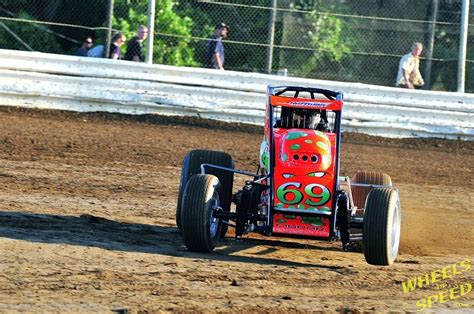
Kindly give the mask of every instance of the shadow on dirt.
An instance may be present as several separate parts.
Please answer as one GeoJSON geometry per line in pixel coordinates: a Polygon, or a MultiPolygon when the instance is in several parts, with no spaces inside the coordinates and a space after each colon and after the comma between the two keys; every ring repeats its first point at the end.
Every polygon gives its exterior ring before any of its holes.
{"type": "Polygon", "coordinates": [[[239,243],[228,238],[223,242],[231,245],[218,249],[212,254],[189,253],[183,245],[180,234],[175,227],[120,222],[90,215],[73,216],[29,213],[21,212],[0,212],[0,237],[43,243],[49,243],[77,245],[95,247],[111,250],[166,255],[186,258],[215,260],[285,266],[312,267],[336,270],[344,267],[295,262],[277,259],[257,257],[270,253],[278,246],[302,249],[325,249],[318,247],[279,241],[270,241],[255,239],[247,239],[239,243]],[[246,249],[255,245],[266,245],[271,247],[254,257],[229,255],[246,249]]]}
{"type": "MultiPolygon", "coordinates": [[[[260,255],[265,255],[276,251],[280,248],[293,249],[326,251],[341,252],[342,248],[336,247],[320,246],[312,244],[293,242],[284,241],[275,239],[276,236],[273,236],[272,239],[250,238],[246,238],[243,240],[238,241],[232,238],[227,237],[223,242],[225,245],[225,242],[232,242],[233,245],[224,249],[225,253],[229,254],[254,246],[265,246],[266,248],[260,252],[253,254],[260,255]]],[[[297,238],[288,236],[286,239],[297,238]]],[[[320,240],[323,242],[327,242],[327,240],[320,240]]]]}

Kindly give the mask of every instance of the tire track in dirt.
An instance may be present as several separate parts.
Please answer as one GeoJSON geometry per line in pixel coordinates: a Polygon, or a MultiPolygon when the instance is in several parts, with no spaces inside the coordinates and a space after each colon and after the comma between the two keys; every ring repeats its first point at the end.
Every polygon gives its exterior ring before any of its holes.
{"type": "MultiPolygon", "coordinates": [[[[340,243],[250,235],[240,242],[227,237],[212,255],[187,252],[173,223],[181,159],[189,149],[203,148],[227,151],[234,157],[237,168],[254,172],[262,134],[258,128],[190,119],[40,111],[0,107],[0,257],[0,311],[71,311],[104,312],[119,308],[135,312],[183,311],[280,312],[297,311],[376,311],[400,310],[406,305],[413,307],[417,300],[439,291],[434,285],[406,294],[402,291],[402,282],[473,256],[472,247],[474,213],[471,168],[474,163],[474,144],[455,141],[409,139],[405,140],[386,139],[356,134],[343,134],[341,171],[349,176],[361,168],[389,173],[402,193],[403,218],[401,252],[398,262],[388,268],[366,265],[362,254],[341,252],[340,243]]],[[[449,288],[463,282],[474,282],[473,273],[468,272],[445,282],[449,288]]],[[[459,300],[474,305],[474,294],[459,300]]],[[[438,309],[456,309],[455,303],[449,302],[438,309]]]]}

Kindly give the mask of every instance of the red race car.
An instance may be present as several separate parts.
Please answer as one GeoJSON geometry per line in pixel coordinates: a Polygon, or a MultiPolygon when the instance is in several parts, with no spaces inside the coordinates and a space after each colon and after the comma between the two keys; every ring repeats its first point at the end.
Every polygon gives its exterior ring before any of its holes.
{"type": "Polygon", "coordinates": [[[365,171],[357,172],[352,178],[340,176],[341,119],[343,104],[343,93],[317,88],[287,86],[269,87],[267,91],[267,100],[264,135],[260,151],[259,169],[255,174],[234,169],[233,159],[228,153],[206,150],[194,150],[188,153],[183,160],[176,214],[176,221],[186,246],[190,251],[203,252],[212,252],[219,238],[225,235],[229,226],[235,227],[235,236],[239,238],[249,232],[310,237],[329,240],[340,239],[344,250],[348,250],[356,244],[361,244],[367,262],[376,265],[391,265],[397,257],[400,237],[401,215],[399,192],[392,184],[390,177],[383,173],[365,171]],[[251,180],[246,181],[242,189],[233,194],[234,174],[249,176],[251,180]]]}

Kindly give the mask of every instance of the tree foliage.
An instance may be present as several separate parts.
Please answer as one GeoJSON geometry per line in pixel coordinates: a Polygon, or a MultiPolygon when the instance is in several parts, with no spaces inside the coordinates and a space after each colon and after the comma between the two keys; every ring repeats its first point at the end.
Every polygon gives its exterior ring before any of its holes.
{"type": "MultiPolygon", "coordinates": [[[[153,46],[153,62],[171,65],[182,66],[197,66],[198,64],[194,59],[194,50],[189,46],[191,33],[193,26],[193,21],[188,17],[179,15],[175,9],[175,1],[169,0],[157,0],[156,5],[157,9],[155,19],[155,36],[153,46]],[[162,34],[172,34],[176,36],[167,36],[162,34]]],[[[114,9],[115,11],[113,23],[113,28],[122,32],[129,38],[135,36],[139,25],[147,25],[147,16],[148,0],[116,0],[114,9]]]]}
{"type": "Polygon", "coordinates": [[[321,78],[322,73],[326,73],[330,69],[341,67],[342,63],[351,56],[347,54],[350,50],[348,43],[343,35],[346,28],[346,24],[341,18],[327,13],[331,11],[335,5],[323,6],[323,0],[295,0],[290,3],[290,8],[294,10],[293,12],[284,14],[282,27],[283,31],[282,42],[282,46],[296,46],[296,48],[284,50],[280,53],[281,57],[279,66],[283,68],[288,68],[291,74],[297,76],[321,78]],[[299,51],[298,48],[304,48],[299,51]]]}
{"type": "MultiPolygon", "coordinates": [[[[289,75],[341,81],[351,81],[390,86],[394,84],[400,56],[408,52],[413,41],[426,41],[431,35],[429,28],[433,3],[439,4],[436,22],[435,31],[431,80],[434,90],[456,90],[457,63],[459,50],[459,30],[461,1],[406,1],[402,7],[397,1],[379,0],[357,0],[345,1],[323,0],[277,0],[279,10],[276,15],[272,65],[273,73],[280,69],[288,69],[289,75]]],[[[177,0],[156,0],[155,36],[153,62],[181,66],[203,66],[207,38],[212,34],[217,23],[224,22],[230,26],[229,36],[224,42],[226,55],[225,68],[229,70],[260,72],[266,72],[271,10],[271,0],[233,0],[211,1],[177,0]]],[[[4,24],[35,50],[56,53],[72,53],[86,36],[91,35],[100,43],[104,43],[106,31],[87,29],[107,26],[107,0],[0,0],[0,16],[84,26],[84,27],[52,25],[3,20],[4,24]]],[[[113,26],[115,30],[124,32],[128,39],[136,35],[138,25],[147,24],[148,0],[115,0],[113,26]]],[[[8,49],[26,49],[24,45],[7,31],[4,27],[0,27],[0,47],[8,49]]],[[[474,90],[474,64],[468,61],[466,90],[474,90]]],[[[427,54],[422,54],[421,71],[425,68],[427,54]]],[[[468,49],[468,59],[473,60],[472,44],[468,49]]]]}
{"type": "MultiPolygon", "coordinates": [[[[58,53],[62,53],[63,51],[56,39],[54,35],[46,31],[46,27],[42,25],[24,22],[4,22],[5,27],[9,28],[8,32],[4,27],[0,28],[0,45],[3,49],[24,50],[29,50],[23,43],[27,45],[35,51],[58,53]],[[11,34],[12,31],[16,36],[16,37],[11,34]]],[[[23,11],[18,14],[18,19],[30,20],[34,20],[30,15],[23,11]]]]}
{"type": "MultiPolygon", "coordinates": [[[[261,72],[264,71],[266,47],[262,46],[267,43],[269,19],[268,10],[257,7],[268,7],[269,0],[256,0],[252,2],[252,7],[241,6],[237,7],[230,5],[224,5],[207,2],[191,1],[181,1],[176,8],[184,15],[192,18],[194,26],[192,30],[192,34],[196,39],[190,42],[190,46],[196,51],[196,59],[200,64],[204,64],[206,41],[214,33],[216,25],[222,22],[228,24],[230,28],[227,40],[224,41],[225,51],[225,68],[229,70],[261,72]]],[[[237,4],[243,1],[232,1],[237,4]]]]}

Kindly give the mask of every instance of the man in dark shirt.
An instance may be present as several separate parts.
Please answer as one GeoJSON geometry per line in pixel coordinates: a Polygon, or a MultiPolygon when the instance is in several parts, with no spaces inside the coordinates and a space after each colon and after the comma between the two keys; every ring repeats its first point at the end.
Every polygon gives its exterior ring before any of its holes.
{"type": "Polygon", "coordinates": [[[228,33],[228,26],[223,23],[219,23],[216,27],[216,31],[208,40],[206,46],[206,53],[205,68],[212,68],[217,69],[224,70],[224,63],[225,59],[224,48],[222,40],[226,38],[228,33]]]}
{"type": "Polygon", "coordinates": [[[142,43],[147,37],[148,31],[147,27],[143,26],[140,26],[138,30],[137,36],[132,38],[128,43],[126,52],[125,56],[125,60],[139,62],[144,62],[145,60],[142,54],[142,43]]]}
{"type": "Polygon", "coordinates": [[[82,56],[87,57],[87,53],[91,47],[92,47],[93,43],[92,37],[89,36],[85,38],[82,45],[74,54],[74,55],[78,56],[82,56]]]}
{"type": "Polygon", "coordinates": [[[123,34],[119,32],[114,35],[112,39],[112,42],[110,46],[109,58],[112,59],[116,60],[120,60],[121,58],[121,51],[120,46],[121,48],[122,44],[126,42],[126,38],[123,34]]]}

